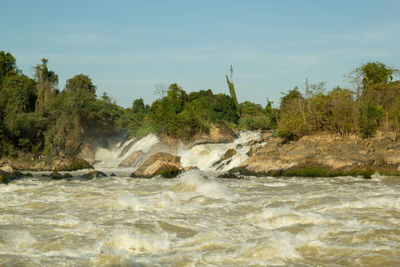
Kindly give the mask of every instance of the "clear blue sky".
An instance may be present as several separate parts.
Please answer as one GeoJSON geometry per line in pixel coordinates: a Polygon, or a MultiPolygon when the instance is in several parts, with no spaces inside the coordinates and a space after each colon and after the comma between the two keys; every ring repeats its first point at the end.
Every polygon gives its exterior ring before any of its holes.
{"type": "Polygon", "coordinates": [[[66,80],[80,73],[88,74],[98,88],[98,96],[105,91],[123,106],[130,106],[133,100],[141,97],[149,104],[158,97],[153,93],[156,85],[176,82],[188,92],[211,88],[216,93],[228,93],[224,75],[228,73],[230,65],[234,65],[234,80],[239,101],[249,100],[264,105],[268,96],[278,105],[281,94],[296,86],[302,87],[306,77],[313,83],[325,81],[329,90],[338,85],[349,87],[345,75],[361,64],[370,61],[380,61],[391,67],[400,68],[400,0],[367,1],[304,1],[300,0],[284,1],[237,1],[233,0],[193,1],[101,1],[63,1],[59,0],[41,1],[0,0],[1,11],[0,20],[0,49],[12,53],[25,74],[32,75],[32,68],[44,57],[49,59],[49,67],[59,75],[59,88],[63,90],[66,80]]]}

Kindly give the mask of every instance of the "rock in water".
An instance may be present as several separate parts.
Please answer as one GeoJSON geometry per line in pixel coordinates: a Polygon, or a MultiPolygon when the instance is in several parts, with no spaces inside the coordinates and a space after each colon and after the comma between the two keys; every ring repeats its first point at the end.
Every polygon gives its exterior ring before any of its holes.
{"type": "Polygon", "coordinates": [[[86,160],[74,157],[67,157],[65,158],[61,158],[54,160],[51,162],[53,169],[53,170],[60,171],[73,171],[83,169],[93,169],[93,168],[86,160]]]}
{"type": "Polygon", "coordinates": [[[145,153],[141,150],[139,150],[134,152],[124,159],[118,166],[121,167],[130,167],[134,166],[134,163],[138,161],[138,159],[142,157],[144,154],[145,153]]]}
{"type": "Polygon", "coordinates": [[[0,183],[7,183],[13,180],[20,178],[22,175],[18,170],[10,165],[4,165],[0,167],[0,183]]]}
{"type": "Polygon", "coordinates": [[[161,175],[166,178],[171,178],[177,176],[183,169],[179,158],[181,157],[162,152],[160,152],[153,155],[146,160],[135,172],[131,174],[131,178],[132,177],[150,178],[157,175],[161,175]]]}
{"type": "Polygon", "coordinates": [[[63,178],[61,174],[56,171],[53,171],[51,175],[51,178],[56,179],[58,180],[63,178]]]}
{"type": "Polygon", "coordinates": [[[108,176],[104,173],[100,171],[94,170],[89,170],[87,173],[82,176],[83,178],[90,179],[98,178],[102,177],[106,177],[108,176]]]}
{"type": "Polygon", "coordinates": [[[63,176],[63,178],[72,178],[73,176],[69,173],[65,173],[63,176]]]}
{"type": "Polygon", "coordinates": [[[215,162],[212,166],[215,166],[219,164],[223,161],[228,159],[234,156],[237,152],[235,149],[228,149],[221,158],[221,159],[215,162]]]}

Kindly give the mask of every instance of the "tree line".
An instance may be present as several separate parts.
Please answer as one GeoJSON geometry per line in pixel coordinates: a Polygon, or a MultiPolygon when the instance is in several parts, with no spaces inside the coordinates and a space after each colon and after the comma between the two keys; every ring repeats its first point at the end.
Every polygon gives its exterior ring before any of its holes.
{"type": "Polygon", "coordinates": [[[304,94],[296,87],[281,98],[277,128],[278,135],[290,139],[297,139],[305,135],[322,131],[327,131],[344,135],[357,134],[365,138],[374,136],[378,129],[390,133],[394,142],[400,137],[400,81],[393,79],[400,74],[398,70],[389,67],[379,62],[369,62],[355,69],[349,76],[354,85],[354,90],[338,87],[326,92],[324,83],[310,85],[306,79],[304,94]]]}
{"type": "Polygon", "coordinates": [[[400,137],[400,81],[393,79],[399,75],[398,71],[379,62],[371,62],[363,65],[352,72],[351,76],[355,86],[353,90],[337,87],[326,93],[325,83],[311,84],[306,80],[303,94],[297,87],[285,94],[281,99],[280,108],[274,108],[268,98],[264,107],[249,101],[238,103],[232,76],[232,66],[230,76],[226,75],[229,94],[214,94],[211,89],[188,93],[175,83],[166,88],[158,88],[159,98],[147,106],[141,98],[134,100],[130,108],[119,107],[105,92],[100,98],[96,94],[96,87],[87,75],[78,74],[68,80],[61,91],[58,86],[58,75],[47,67],[48,60],[44,59],[34,67],[34,77],[28,77],[18,69],[15,58],[9,53],[0,50],[0,156],[15,157],[25,154],[36,156],[74,155],[79,149],[83,139],[98,134],[112,134],[122,129],[128,129],[131,135],[140,138],[150,133],[170,136],[184,140],[189,140],[198,133],[207,133],[211,127],[228,127],[234,130],[262,130],[275,129],[277,134],[285,139],[292,140],[320,131],[327,131],[342,134],[359,134],[365,137],[373,136],[379,128],[391,132],[395,141],[400,137]]]}

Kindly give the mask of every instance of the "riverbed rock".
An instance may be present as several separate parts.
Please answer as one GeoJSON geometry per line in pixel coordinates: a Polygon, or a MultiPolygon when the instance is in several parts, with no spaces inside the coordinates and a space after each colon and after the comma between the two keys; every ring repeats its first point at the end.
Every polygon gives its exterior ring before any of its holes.
{"type": "Polygon", "coordinates": [[[62,176],[64,179],[71,178],[74,176],[69,173],[64,173],[62,176]]]}
{"type": "Polygon", "coordinates": [[[119,167],[130,167],[134,166],[137,161],[144,156],[144,152],[141,150],[139,150],[134,152],[125,158],[119,165],[119,167]]]}
{"type": "Polygon", "coordinates": [[[96,170],[88,170],[86,174],[82,175],[82,178],[88,179],[92,179],[97,178],[107,177],[108,176],[104,173],[100,171],[96,170]]]}
{"type": "Polygon", "coordinates": [[[180,161],[180,157],[163,152],[161,152],[153,155],[148,158],[135,172],[131,174],[131,177],[138,178],[149,178],[153,177],[157,175],[161,175],[164,177],[169,178],[177,176],[183,169],[180,161]]]}
{"type": "Polygon", "coordinates": [[[91,144],[87,142],[83,142],[85,143],[82,143],[76,156],[78,158],[82,159],[86,161],[91,165],[93,165],[95,162],[95,152],[91,144]]]}
{"type": "Polygon", "coordinates": [[[84,169],[93,169],[93,168],[86,160],[74,157],[65,157],[67,158],[62,158],[54,160],[52,164],[53,170],[60,171],[72,171],[84,169]]]}
{"type": "Polygon", "coordinates": [[[58,180],[63,178],[63,177],[59,172],[55,171],[53,171],[51,175],[51,178],[58,180]]]}
{"type": "Polygon", "coordinates": [[[23,173],[23,176],[28,177],[33,177],[32,173],[28,172],[27,173],[23,173]]]}
{"type": "Polygon", "coordinates": [[[22,175],[19,171],[19,170],[10,165],[7,164],[0,167],[0,183],[4,183],[6,184],[11,181],[22,177],[22,175]]]}
{"type": "Polygon", "coordinates": [[[231,142],[237,137],[233,131],[227,127],[223,126],[219,126],[221,127],[214,127],[210,128],[209,133],[205,133],[199,134],[194,136],[192,141],[188,145],[189,148],[194,146],[196,145],[203,144],[224,143],[229,143],[231,142]]]}
{"type": "Polygon", "coordinates": [[[228,149],[220,159],[214,163],[213,164],[212,166],[216,166],[222,162],[234,156],[237,152],[235,149],[228,149]]]}
{"type": "Polygon", "coordinates": [[[342,136],[334,134],[323,133],[302,137],[299,141],[286,142],[282,139],[272,136],[264,138],[265,145],[249,153],[249,158],[240,165],[228,171],[224,176],[227,177],[238,177],[244,175],[269,176],[330,176],[353,175],[362,175],[367,177],[376,172],[389,175],[398,175],[400,170],[400,144],[395,144],[388,139],[383,137],[367,139],[363,139],[357,136],[342,136]]]}
{"type": "Polygon", "coordinates": [[[56,157],[45,157],[41,156],[36,158],[26,157],[20,157],[16,159],[4,158],[0,159],[0,165],[11,165],[20,170],[31,171],[73,171],[83,169],[92,169],[93,167],[86,161],[82,159],[70,156],[66,157],[54,156],[56,157]]]}

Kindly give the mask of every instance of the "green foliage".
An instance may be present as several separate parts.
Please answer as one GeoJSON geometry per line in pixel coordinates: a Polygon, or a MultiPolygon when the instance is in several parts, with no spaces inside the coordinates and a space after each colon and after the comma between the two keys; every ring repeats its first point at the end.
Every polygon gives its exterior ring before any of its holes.
{"type": "Polygon", "coordinates": [[[63,168],[64,171],[74,171],[84,169],[92,169],[93,167],[86,161],[82,159],[76,158],[72,158],[70,163],[68,167],[67,168],[63,168]]]}
{"type": "Polygon", "coordinates": [[[181,172],[182,171],[177,168],[170,168],[172,169],[168,169],[162,170],[158,173],[157,174],[162,176],[164,178],[174,178],[180,174],[181,172]]]}
{"type": "Polygon", "coordinates": [[[272,116],[273,110],[269,101],[265,109],[262,108],[261,105],[255,104],[249,101],[246,101],[239,104],[241,117],[238,122],[240,129],[247,130],[261,130],[272,129],[275,125],[275,123],[272,116]]]}
{"type": "Polygon", "coordinates": [[[153,124],[146,122],[138,127],[134,132],[134,136],[138,139],[144,137],[149,134],[157,132],[156,131],[156,130],[153,125],[153,124]]]}
{"type": "Polygon", "coordinates": [[[298,90],[298,88],[295,88],[287,94],[281,98],[280,112],[279,117],[280,117],[279,122],[277,129],[277,134],[282,137],[290,140],[299,138],[309,133],[310,131],[310,127],[306,120],[305,114],[305,110],[306,106],[302,94],[298,90]]]}
{"type": "Polygon", "coordinates": [[[95,98],[95,87],[89,77],[82,74],[79,74],[67,81],[65,90],[56,96],[49,109],[49,115],[50,127],[47,128],[45,139],[45,152],[49,155],[64,153],[68,155],[73,155],[77,150],[83,138],[92,133],[97,133],[112,132],[121,125],[121,114],[124,112],[122,108],[106,100],[99,100],[95,98]]]}
{"type": "Polygon", "coordinates": [[[8,140],[16,146],[22,147],[27,150],[27,146],[26,142],[20,143],[19,138],[30,139],[30,145],[34,144],[40,141],[40,136],[45,125],[45,120],[39,115],[32,113],[34,110],[36,98],[36,88],[34,80],[33,80],[22,74],[17,74],[12,76],[7,76],[4,81],[0,93],[0,108],[2,111],[1,119],[3,122],[3,131],[8,135],[8,140]]]}
{"type": "MultiPolygon", "coordinates": [[[[228,75],[226,75],[226,78],[230,94],[231,97],[234,103],[236,112],[239,117],[240,115],[240,108],[237,100],[236,93],[234,86],[233,81],[230,81],[228,75]]],[[[231,75],[232,73],[232,65],[231,67],[231,75]]]]}
{"type": "Polygon", "coordinates": [[[387,67],[387,66],[380,62],[370,62],[363,65],[359,68],[359,71],[361,71],[363,75],[363,81],[364,87],[368,85],[375,84],[380,84],[389,82],[394,77],[392,76],[395,72],[395,70],[387,67]]]}
{"type": "Polygon", "coordinates": [[[400,96],[399,96],[395,98],[395,99],[389,110],[387,111],[389,127],[392,132],[393,130],[394,136],[394,141],[397,141],[400,136],[400,96]]]}
{"type": "Polygon", "coordinates": [[[38,91],[38,95],[36,101],[35,108],[35,112],[40,113],[38,114],[43,114],[48,111],[50,105],[56,94],[56,87],[58,83],[58,77],[55,72],[48,69],[47,64],[48,60],[44,58],[42,60],[42,64],[35,66],[35,80],[37,83],[38,91]]]}
{"type": "Polygon", "coordinates": [[[88,94],[94,97],[96,96],[96,86],[94,86],[90,78],[86,75],[82,74],[77,74],[79,75],[76,75],[72,78],[67,80],[65,87],[65,91],[69,91],[80,95],[84,94],[88,94]]]}
{"type": "Polygon", "coordinates": [[[354,101],[353,92],[347,89],[343,89],[339,87],[337,87],[327,94],[327,98],[328,102],[327,104],[328,118],[328,122],[327,129],[333,132],[341,133],[339,134],[343,135],[347,134],[358,131],[358,123],[357,119],[359,115],[357,108],[354,101]]]}
{"type": "Polygon", "coordinates": [[[376,103],[368,103],[360,109],[360,116],[359,120],[361,131],[363,137],[370,137],[374,135],[376,131],[379,126],[379,124],[382,119],[384,114],[384,110],[381,105],[380,105],[376,103]]]}
{"type": "Polygon", "coordinates": [[[145,106],[142,98],[138,99],[134,100],[134,101],[132,105],[132,112],[136,114],[139,113],[144,113],[146,111],[146,107],[145,106]]]}
{"type": "Polygon", "coordinates": [[[16,61],[14,57],[9,53],[5,53],[4,51],[0,51],[0,88],[4,79],[8,76],[14,75],[18,73],[19,72],[16,66],[16,61]]]}

